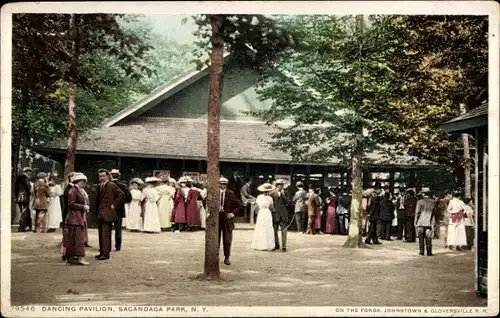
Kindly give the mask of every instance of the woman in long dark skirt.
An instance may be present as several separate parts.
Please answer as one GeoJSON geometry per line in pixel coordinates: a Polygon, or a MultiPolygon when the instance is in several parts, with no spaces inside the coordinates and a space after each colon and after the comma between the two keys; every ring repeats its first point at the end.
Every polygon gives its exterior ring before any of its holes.
{"type": "Polygon", "coordinates": [[[68,210],[65,222],[65,227],[66,231],[64,237],[64,246],[66,250],[65,254],[69,263],[75,265],[88,265],[89,263],[84,260],[85,252],[86,235],[85,234],[85,215],[89,210],[89,200],[88,195],[84,189],[87,179],[85,175],[81,173],[75,173],[71,180],[73,187],[69,190],[68,197],[68,210]]]}

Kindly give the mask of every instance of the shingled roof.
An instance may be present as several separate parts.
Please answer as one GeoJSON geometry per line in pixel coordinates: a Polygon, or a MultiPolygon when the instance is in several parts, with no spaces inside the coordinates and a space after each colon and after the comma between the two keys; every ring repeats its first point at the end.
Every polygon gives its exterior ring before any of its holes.
{"type": "Polygon", "coordinates": [[[470,130],[471,129],[482,126],[486,126],[488,122],[488,103],[485,103],[473,109],[464,114],[453,119],[441,125],[441,128],[446,132],[450,133],[470,130]]]}
{"type": "MultiPolygon", "coordinates": [[[[100,128],[93,131],[88,135],[78,141],[78,153],[110,154],[123,156],[197,160],[206,160],[207,152],[207,119],[190,119],[155,117],[140,117],[126,124],[100,128]]],[[[287,154],[279,151],[275,151],[265,142],[258,142],[262,140],[269,140],[275,130],[261,122],[221,120],[221,151],[220,160],[227,162],[282,163],[290,163],[292,158],[287,154]]],[[[412,166],[435,165],[431,162],[420,160],[415,163],[416,158],[403,156],[396,157],[396,160],[386,158],[380,153],[370,153],[367,158],[374,160],[374,164],[405,166],[412,166]]],[[[43,149],[65,149],[67,144],[63,141],[45,145],[43,149]]],[[[332,159],[328,165],[341,163],[339,159],[332,159]]]]}

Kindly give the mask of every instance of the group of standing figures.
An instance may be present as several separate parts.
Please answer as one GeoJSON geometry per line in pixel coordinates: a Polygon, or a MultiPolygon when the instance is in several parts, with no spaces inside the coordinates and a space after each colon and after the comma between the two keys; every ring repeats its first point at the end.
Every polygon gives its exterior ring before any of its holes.
{"type": "Polygon", "coordinates": [[[415,242],[418,236],[419,242],[420,255],[432,256],[432,239],[437,237],[440,230],[440,219],[446,227],[445,232],[445,246],[455,250],[472,249],[474,234],[474,212],[470,199],[466,198],[464,203],[461,199],[461,192],[457,191],[441,200],[435,199],[430,188],[422,188],[417,198],[413,190],[408,190],[405,197],[398,193],[392,198],[389,192],[385,192],[378,184],[372,189],[364,192],[363,207],[367,222],[366,244],[381,244],[377,238],[391,240],[391,223],[394,219],[399,225],[397,228],[397,239],[402,239],[404,231],[405,242],[415,242]],[[395,211],[395,217],[390,215],[395,211]]]}
{"type": "Polygon", "coordinates": [[[62,208],[60,198],[64,193],[61,187],[56,181],[54,176],[48,177],[46,173],[38,173],[34,182],[30,181],[33,171],[29,168],[24,168],[22,174],[18,176],[15,185],[15,192],[16,202],[19,208],[21,214],[18,231],[23,232],[27,230],[35,232],[52,232],[59,228],[62,221],[62,208]]]}

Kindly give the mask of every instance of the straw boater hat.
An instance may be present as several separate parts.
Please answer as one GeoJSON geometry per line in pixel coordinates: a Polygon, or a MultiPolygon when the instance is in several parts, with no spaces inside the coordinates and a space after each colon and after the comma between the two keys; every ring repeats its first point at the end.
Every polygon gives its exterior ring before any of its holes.
{"type": "Polygon", "coordinates": [[[282,184],[281,185],[287,184],[286,183],[286,181],[282,179],[278,179],[277,181],[276,179],[276,185],[282,184]]]}
{"type": "Polygon", "coordinates": [[[28,167],[24,167],[26,168],[23,168],[23,173],[26,172],[33,172],[32,168],[28,167]]]}
{"type": "Polygon", "coordinates": [[[37,179],[43,179],[47,178],[47,174],[43,172],[39,172],[37,175],[37,179]]]}
{"type": "Polygon", "coordinates": [[[420,192],[420,194],[426,194],[431,192],[430,188],[426,187],[423,187],[420,192]]]}
{"type": "Polygon", "coordinates": [[[180,183],[178,184],[182,183],[186,183],[186,178],[184,177],[180,177],[177,183],[180,183]]]}
{"type": "Polygon", "coordinates": [[[303,186],[303,183],[300,181],[299,180],[296,184],[297,187],[299,187],[303,186]]]}
{"type": "Polygon", "coordinates": [[[112,175],[120,175],[120,171],[117,169],[112,169],[110,173],[112,175]]]}
{"type": "Polygon", "coordinates": [[[76,172],[78,173],[74,173],[74,174],[71,178],[71,183],[76,183],[77,181],[84,180],[86,183],[87,181],[87,177],[82,173],[76,172]]]}
{"type": "Polygon", "coordinates": [[[193,182],[192,178],[188,176],[185,176],[183,177],[185,182],[191,182],[192,183],[193,182]]]}
{"type": "Polygon", "coordinates": [[[222,184],[228,184],[228,179],[227,179],[223,177],[222,176],[219,180],[219,183],[222,184]]]}
{"type": "Polygon", "coordinates": [[[158,178],[154,177],[148,177],[145,179],[145,183],[152,183],[162,181],[158,178]]]}
{"type": "Polygon", "coordinates": [[[268,183],[265,183],[263,184],[258,187],[258,191],[263,192],[269,192],[274,190],[275,188],[272,184],[268,183]]]}
{"type": "Polygon", "coordinates": [[[134,178],[130,181],[131,185],[133,183],[137,183],[135,184],[141,185],[145,183],[139,178],[134,178]]]}

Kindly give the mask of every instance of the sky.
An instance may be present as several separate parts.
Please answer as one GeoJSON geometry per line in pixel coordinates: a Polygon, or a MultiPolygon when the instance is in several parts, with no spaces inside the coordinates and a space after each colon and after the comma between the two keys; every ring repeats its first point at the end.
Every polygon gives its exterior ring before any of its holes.
{"type": "Polygon", "coordinates": [[[190,16],[182,15],[166,15],[164,14],[152,15],[149,14],[144,16],[144,20],[148,21],[153,28],[155,33],[161,34],[178,42],[182,44],[192,43],[195,39],[195,36],[192,34],[197,28],[190,16]],[[182,25],[182,20],[185,16],[188,18],[186,24],[182,25]]]}

